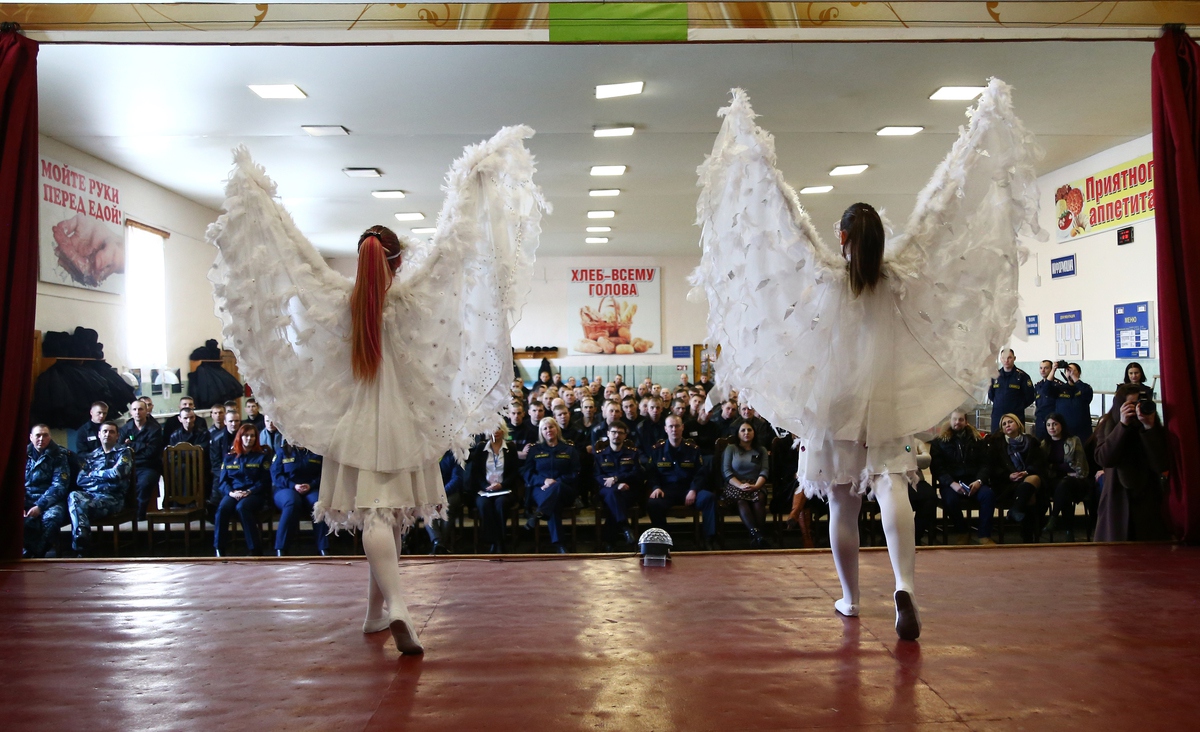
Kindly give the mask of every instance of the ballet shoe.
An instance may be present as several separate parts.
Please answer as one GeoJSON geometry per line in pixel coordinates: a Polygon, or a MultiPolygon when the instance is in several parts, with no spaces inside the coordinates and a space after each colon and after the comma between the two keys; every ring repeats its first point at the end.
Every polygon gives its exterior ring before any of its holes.
{"type": "Polygon", "coordinates": [[[844,598],[835,601],[835,611],[839,614],[848,617],[857,617],[859,614],[859,609],[857,605],[849,602],[844,598]]]}
{"type": "Polygon", "coordinates": [[[421,655],[425,651],[417,639],[416,631],[406,607],[398,617],[392,617],[388,626],[398,649],[402,655],[421,655]]]}
{"type": "Polygon", "coordinates": [[[376,618],[368,618],[363,622],[363,634],[370,634],[389,629],[391,620],[387,615],[383,615],[376,618]]]}
{"type": "Polygon", "coordinates": [[[895,591],[894,599],[896,608],[896,630],[898,637],[902,640],[915,641],[919,638],[921,630],[921,623],[918,610],[911,593],[903,590],[895,591]]]}

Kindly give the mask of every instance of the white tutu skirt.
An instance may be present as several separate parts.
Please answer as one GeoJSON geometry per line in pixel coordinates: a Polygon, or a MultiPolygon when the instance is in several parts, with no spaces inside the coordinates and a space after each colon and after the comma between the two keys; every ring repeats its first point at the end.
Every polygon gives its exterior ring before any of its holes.
{"type": "Polygon", "coordinates": [[[390,472],[379,472],[359,469],[326,457],[323,462],[318,502],[314,507],[314,520],[325,522],[333,532],[342,529],[362,530],[368,523],[376,521],[406,530],[422,519],[427,522],[435,518],[445,518],[446,497],[438,462],[432,461],[415,469],[390,472]]]}
{"type": "Polygon", "coordinates": [[[833,485],[849,484],[852,493],[860,495],[868,493],[875,484],[891,483],[893,473],[903,475],[909,484],[915,484],[920,479],[911,437],[895,439],[868,446],[864,442],[830,439],[826,437],[819,440],[802,440],[799,453],[797,493],[804,492],[807,497],[827,499],[833,485]]]}

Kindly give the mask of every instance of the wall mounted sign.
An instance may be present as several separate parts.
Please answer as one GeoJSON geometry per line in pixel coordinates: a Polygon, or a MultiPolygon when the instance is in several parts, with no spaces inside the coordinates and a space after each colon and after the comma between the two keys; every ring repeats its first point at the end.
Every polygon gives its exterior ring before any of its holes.
{"type": "Polygon", "coordinates": [[[1025,317],[1025,322],[1027,334],[1029,336],[1034,336],[1039,335],[1039,315],[1030,315],[1025,317]]]}
{"type": "Polygon", "coordinates": [[[1081,309],[1063,312],[1055,313],[1055,332],[1058,355],[1061,359],[1070,358],[1083,359],[1082,318],[1081,309]]]}
{"type": "Polygon", "coordinates": [[[672,346],[672,358],[691,358],[691,347],[687,344],[682,346],[672,346]]]}
{"type": "Polygon", "coordinates": [[[1152,358],[1151,315],[1149,301],[1114,305],[1115,356],[1119,359],[1152,358]]]}
{"type": "Polygon", "coordinates": [[[39,165],[39,274],[43,282],[117,294],[124,291],[125,253],[124,215],[119,187],[88,172],[42,156],[39,165]]]}
{"type": "Polygon", "coordinates": [[[603,267],[571,268],[568,286],[568,303],[572,333],[569,342],[569,354],[574,355],[625,355],[661,353],[661,267],[607,266],[603,267]]]}
{"type": "Polygon", "coordinates": [[[1152,218],[1154,210],[1154,161],[1149,153],[1137,158],[1059,187],[1055,192],[1056,240],[1061,242],[1152,218]]]}
{"type": "Polygon", "coordinates": [[[1076,261],[1075,254],[1052,259],[1050,266],[1051,275],[1052,279],[1056,279],[1074,276],[1077,274],[1076,261]]]}

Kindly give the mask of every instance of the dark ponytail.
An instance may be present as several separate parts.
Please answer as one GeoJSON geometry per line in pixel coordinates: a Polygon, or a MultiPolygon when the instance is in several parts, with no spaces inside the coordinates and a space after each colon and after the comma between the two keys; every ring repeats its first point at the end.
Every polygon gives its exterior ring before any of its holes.
{"type": "Polygon", "coordinates": [[[856,297],[866,290],[872,290],[883,276],[881,269],[884,249],[884,230],[880,217],[873,207],[868,204],[859,202],[852,205],[845,210],[838,229],[846,235],[843,245],[843,255],[848,258],[848,271],[851,290],[856,297]]]}

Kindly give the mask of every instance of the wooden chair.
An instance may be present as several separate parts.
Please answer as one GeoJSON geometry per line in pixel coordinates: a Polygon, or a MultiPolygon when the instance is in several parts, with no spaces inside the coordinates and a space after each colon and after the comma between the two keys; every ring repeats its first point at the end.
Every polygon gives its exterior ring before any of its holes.
{"type": "Polygon", "coordinates": [[[170,527],[172,523],[183,523],[185,535],[185,553],[190,554],[190,523],[195,516],[199,518],[201,536],[205,532],[204,462],[207,458],[205,450],[201,447],[184,443],[166,448],[163,452],[163,468],[164,494],[162,508],[147,510],[148,543],[152,549],[155,523],[162,523],[167,534],[168,548],[170,541],[170,527]]]}

